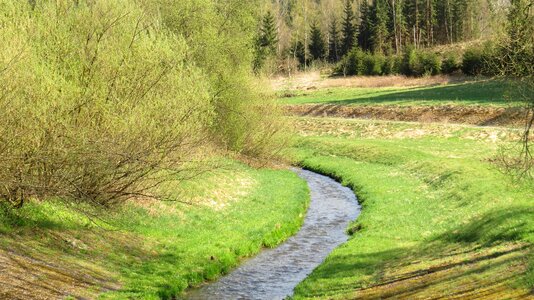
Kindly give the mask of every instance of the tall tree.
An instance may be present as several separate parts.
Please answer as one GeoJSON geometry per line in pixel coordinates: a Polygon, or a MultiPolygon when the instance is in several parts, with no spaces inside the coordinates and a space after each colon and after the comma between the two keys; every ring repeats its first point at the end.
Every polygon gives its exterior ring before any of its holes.
{"type": "Polygon", "coordinates": [[[355,19],[351,0],[345,0],[344,11],[342,26],[342,31],[343,37],[342,41],[341,54],[342,56],[348,53],[352,49],[355,44],[356,32],[356,27],[354,23],[354,19],[355,19]]]}
{"type": "Polygon", "coordinates": [[[372,30],[371,12],[369,6],[368,0],[362,0],[360,7],[360,21],[359,28],[358,43],[359,47],[366,51],[371,50],[371,28],[372,30]]]}
{"type": "Polygon", "coordinates": [[[310,44],[308,45],[308,49],[312,60],[320,60],[325,58],[326,51],[326,47],[325,42],[323,38],[323,35],[319,27],[316,23],[313,23],[311,27],[310,34],[310,44]]]}
{"type": "Polygon", "coordinates": [[[434,30],[436,18],[436,4],[435,0],[424,0],[424,21],[423,25],[424,39],[426,46],[430,46],[434,45],[434,30]]]}
{"type": "Polygon", "coordinates": [[[337,20],[333,17],[332,17],[329,28],[329,32],[328,53],[328,58],[329,62],[335,62],[339,61],[340,55],[340,46],[339,33],[338,29],[337,20]]]}
{"type": "Polygon", "coordinates": [[[395,51],[399,55],[402,50],[403,46],[403,41],[404,41],[403,37],[406,31],[406,27],[405,20],[403,15],[405,0],[391,0],[391,18],[394,41],[395,51]]]}
{"type": "Polygon", "coordinates": [[[389,37],[388,33],[388,29],[389,17],[387,0],[375,0],[374,4],[372,7],[373,24],[372,25],[372,40],[373,50],[376,52],[385,53],[389,45],[388,44],[389,37]]]}
{"type": "Polygon", "coordinates": [[[261,25],[258,40],[258,46],[264,48],[268,54],[275,54],[277,49],[278,37],[276,22],[274,15],[270,11],[263,17],[261,25]]]}
{"type": "Polygon", "coordinates": [[[262,19],[258,36],[257,36],[255,44],[255,55],[253,63],[254,70],[257,71],[261,69],[267,57],[271,56],[276,55],[277,51],[278,37],[276,23],[276,21],[272,13],[269,11],[262,19]]]}

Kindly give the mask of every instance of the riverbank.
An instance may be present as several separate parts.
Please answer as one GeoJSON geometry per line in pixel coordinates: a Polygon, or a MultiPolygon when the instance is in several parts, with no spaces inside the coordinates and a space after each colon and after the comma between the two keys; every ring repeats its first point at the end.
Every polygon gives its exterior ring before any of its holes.
{"type": "Polygon", "coordinates": [[[327,256],[330,252],[341,244],[347,241],[346,228],[348,224],[356,219],[360,212],[359,206],[356,198],[352,191],[330,178],[305,170],[297,170],[299,176],[307,181],[311,196],[310,204],[302,227],[298,233],[276,248],[263,251],[255,257],[247,261],[229,274],[216,282],[204,285],[201,289],[194,290],[187,295],[187,299],[246,299],[250,300],[277,299],[285,299],[293,294],[293,288],[308,276],[327,256]]]}
{"type": "Polygon", "coordinates": [[[59,201],[31,202],[20,210],[9,213],[5,211],[0,219],[0,261],[2,265],[0,298],[21,299],[49,299],[71,297],[114,299],[153,299],[170,298],[179,294],[187,287],[208,280],[213,280],[236,266],[242,258],[254,255],[264,247],[273,247],[298,231],[303,220],[309,197],[306,183],[289,170],[253,169],[242,164],[229,161],[221,168],[171,188],[181,202],[171,202],[137,199],[97,218],[79,211],[59,201]]]}
{"type": "Polygon", "coordinates": [[[511,145],[515,129],[470,127],[462,125],[432,124],[407,124],[400,122],[364,121],[322,118],[298,118],[301,138],[293,153],[302,166],[336,178],[353,189],[362,202],[363,207],[361,217],[348,230],[354,234],[346,244],[333,251],[324,263],[296,288],[294,299],[345,299],[349,298],[372,299],[387,297],[424,298],[438,295],[461,298],[528,299],[534,286],[534,234],[534,187],[532,182],[517,181],[500,172],[496,163],[497,154],[503,145],[511,145]]]}

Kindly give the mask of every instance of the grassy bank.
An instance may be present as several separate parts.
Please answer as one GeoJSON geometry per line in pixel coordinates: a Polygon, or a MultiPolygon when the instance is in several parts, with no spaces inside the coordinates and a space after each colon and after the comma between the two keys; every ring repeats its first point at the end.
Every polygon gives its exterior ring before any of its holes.
{"type": "Polygon", "coordinates": [[[302,139],[294,150],[295,157],[305,167],[337,178],[355,190],[363,204],[363,213],[349,231],[354,233],[349,242],[334,251],[323,264],[295,289],[295,299],[313,298],[344,299],[348,298],[373,299],[391,296],[410,298],[424,298],[437,295],[465,298],[482,297],[500,299],[516,299],[529,297],[534,286],[534,264],[532,246],[534,239],[534,186],[532,182],[516,182],[499,171],[491,161],[495,156],[501,143],[507,143],[516,133],[509,129],[489,128],[482,129],[468,126],[427,124],[418,124],[309,118],[298,120],[302,139]]]}
{"type": "MultiPolygon", "coordinates": [[[[463,105],[494,106],[501,107],[520,104],[510,100],[507,94],[507,85],[503,82],[491,80],[474,80],[459,83],[423,85],[421,86],[387,87],[330,87],[318,89],[280,91],[279,94],[285,98],[280,101],[284,104],[326,104],[349,105],[392,105],[411,106],[416,105],[420,106],[435,105],[463,105]]],[[[358,80],[354,79],[354,85],[358,80]]]]}
{"type": "Polygon", "coordinates": [[[169,188],[181,202],[164,202],[147,199],[138,199],[97,219],[90,219],[90,215],[78,213],[79,207],[68,206],[60,201],[32,202],[20,210],[4,212],[0,220],[0,260],[5,271],[0,277],[3,286],[0,296],[9,298],[24,295],[31,299],[50,298],[63,298],[69,295],[77,297],[112,299],[164,299],[180,294],[186,287],[216,278],[238,264],[240,259],[255,254],[264,246],[270,247],[275,246],[297,231],[303,219],[308,197],[307,185],[293,173],[285,170],[255,170],[237,163],[231,163],[224,168],[169,188]]]}

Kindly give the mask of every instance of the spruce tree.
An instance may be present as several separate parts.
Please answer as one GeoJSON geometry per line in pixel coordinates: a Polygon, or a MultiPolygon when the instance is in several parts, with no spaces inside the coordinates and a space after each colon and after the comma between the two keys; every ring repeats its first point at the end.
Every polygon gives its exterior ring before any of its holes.
{"type": "Polygon", "coordinates": [[[372,38],[373,51],[381,53],[385,53],[388,47],[388,38],[389,40],[388,31],[389,15],[386,0],[375,0],[374,4],[371,11],[371,15],[373,19],[372,29],[371,31],[372,35],[371,40],[372,38]]]}
{"type": "Polygon", "coordinates": [[[353,47],[355,43],[356,29],[354,22],[354,13],[352,9],[352,4],[351,0],[346,0],[344,7],[344,15],[342,25],[343,41],[342,39],[341,55],[343,56],[347,54],[353,47]]]}
{"type": "Polygon", "coordinates": [[[263,17],[258,40],[258,46],[264,48],[267,54],[275,54],[277,46],[278,40],[277,30],[273,14],[270,11],[263,17]]]}
{"type": "Polygon", "coordinates": [[[368,0],[363,0],[360,6],[360,23],[359,28],[358,43],[359,47],[365,51],[371,50],[371,27],[372,29],[371,15],[368,0]]]}
{"type": "Polygon", "coordinates": [[[335,62],[339,61],[340,56],[339,58],[340,51],[339,46],[339,35],[337,21],[335,18],[332,18],[330,25],[329,32],[329,45],[328,58],[329,62],[335,62]]]}
{"type": "Polygon", "coordinates": [[[275,23],[275,19],[272,13],[268,12],[262,19],[260,29],[254,45],[255,54],[253,62],[253,67],[255,71],[259,71],[263,66],[265,61],[268,57],[276,54],[277,50],[278,38],[277,29],[275,23]]]}
{"type": "Polygon", "coordinates": [[[325,41],[324,43],[323,35],[320,29],[315,22],[311,27],[310,38],[310,44],[308,45],[308,49],[312,60],[320,60],[325,58],[326,48],[325,41]]]}

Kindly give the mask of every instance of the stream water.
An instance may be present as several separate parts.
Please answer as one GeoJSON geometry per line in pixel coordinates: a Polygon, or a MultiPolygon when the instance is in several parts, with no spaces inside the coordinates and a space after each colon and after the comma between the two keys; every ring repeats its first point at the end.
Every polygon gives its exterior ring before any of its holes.
{"type": "Polygon", "coordinates": [[[345,230],[349,223],[357,218],[360,212],[360,207],[354,194],[349,188],[344,187],[332,179],[306,170],[297,170],[299,176],[307,181],[311,192],[311,200],[303,226],[298,233],[276,248],[272,249],[266,249],[256,256],[246,261],[240,266],[219,280],[192,291],[186,295],[188,299],[216,300],[223,299],[282,299],[292,295],[293,289],[313,271],[326,257],[333,250],[348,239],[345,230]]]}

